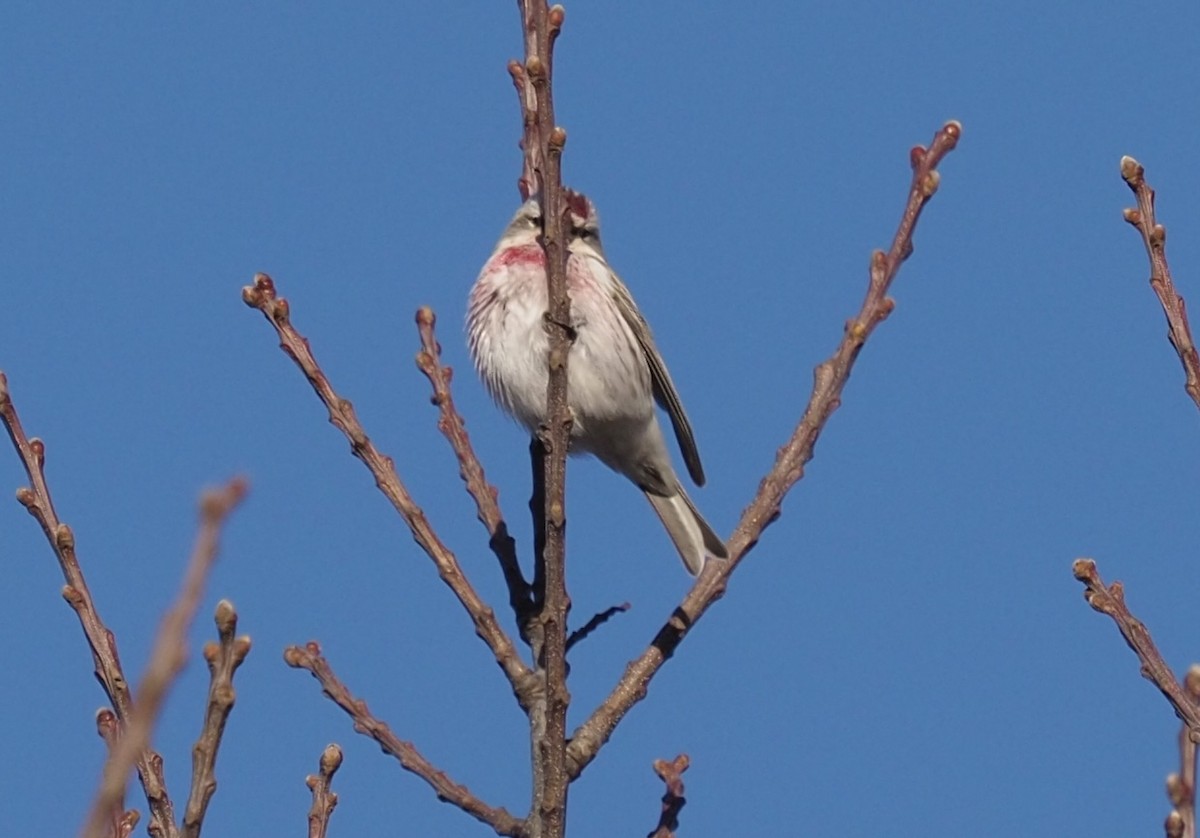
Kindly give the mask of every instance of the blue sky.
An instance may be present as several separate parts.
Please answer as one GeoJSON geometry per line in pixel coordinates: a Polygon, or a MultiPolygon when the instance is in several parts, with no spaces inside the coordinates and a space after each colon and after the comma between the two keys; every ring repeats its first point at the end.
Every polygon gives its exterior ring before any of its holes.
{"type": "MultiPolygon", "coordinates": [[[[1194,155],[1200,93],[1196,4],[1093,3],[721,4],[571,3],[557,54],[557,116],[568,131],[564,176],[598,202],[609,255],[649,318],[696,430],[710,484],[692,495],[718,530],[728,534],[807,400],[813,367],[830,354],[864,293],[869,251],[890,241],[908,184],[907,151],[951,117],[965,125],[896,287],[897,310],[870,341],[804,479],[763,541],[571,793],[572,836],[646,834],[655,822],[661,790],[651,760],[690,754],[681,836],[776,835],[1150,835],[1168,812],[1161,780],[1176,764],[1177,723],[1109,622],[1086,607],[1069,567],[1082,554],[1118,579],[1177,672],[1200,656],[1196,611],[1200,429],[1150,287],[1142,244],[1120,216],[1132,200],[1117,171],[1123,153],[1146,164],[1183,295],[1200,300],[1200,173],[1194,155]]],[[[468,289],[517,202],[519,112],[504,65],[522,47],[513,2],[448,4],[101,6],[13,3],[0,14],[0,360],[27,428],[45,439],[54,496],[130,673],[138,673],[192,543],[198,489],[242,472],[253,491],[230,525],[192,646],[200,649],[217,599],[233,599],[254,642],[221,755],[208,831],[233,837],[303,831],[309,796],[302,781],[330,740],[346,749],[332,834],[487,835],[358,735],[308,676],[282,664],[283,646],[318,638],[338,673],[396,732],[491,803],[524,812],[528,794],[524,720],[484,647],[256,312],[241,304],[240,289],[259,269],[273,275],[324,367],[487,597],[503,606],[502,583],[414,365],[416,307],[434,306],[458,401],[523,550],[529,547],[525,437],[493,408],[471,371],[460,328],[468,289]]],[[[59,598],[60,573],[34,521],[14,502],[0,504],[0,632],[4,637],[4,834],[72,835],[81,822],[104,757],[91,717],[102,700],[76,620],[59,598]]],[[[634,606],[572,654],[573,724],[586,716],[683,595],[689,581],[645,501],[596,462],[573,460],[569,475],[569,578],[577,621],[625,599],[634,606]]],[[[181,807],[208,674],[197,655],[172,694],[158,734],[172,794],[181,807]]],[[[0,454],[0,485],[24,485],[16,455],[0,454]]]]}

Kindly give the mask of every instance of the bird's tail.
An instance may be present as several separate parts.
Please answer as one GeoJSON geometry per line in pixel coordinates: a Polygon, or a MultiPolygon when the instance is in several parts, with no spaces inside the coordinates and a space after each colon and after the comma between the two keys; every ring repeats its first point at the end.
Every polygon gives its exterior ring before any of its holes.
{"type": "Polygon", "coordinates": [[[697,575],[702,571],[707,555],[723,559],[728,557],[728,552],[723,542],[701,515],[682,487],[676,482],[675,494],[667,496],[646,491],[645,494],[677,549],[689,573],[697,575]]]}

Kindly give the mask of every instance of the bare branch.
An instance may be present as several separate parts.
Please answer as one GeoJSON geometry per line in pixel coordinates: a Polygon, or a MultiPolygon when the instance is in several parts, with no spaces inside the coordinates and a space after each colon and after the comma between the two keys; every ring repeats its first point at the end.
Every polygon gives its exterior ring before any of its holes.
{"type": "Polygon", "coordinates": [[[541,607],[529,630],[536,660],[543,675],[544,688],[530,714],[531,740],[534,767],[530,827],[533,838],[560,838],[564,835],[569,777],[566,760],[566,716],[570,698],[566,683],[566,636],[570,601],[565,584],[565,471],[573,417],[567,403],[568,358],[572,339],[569,298],[566,281],[567,244],[564,220],[566,204],[561,181],[561,159],[567,133],[555,124],[552,91],[553,48],[566,17],[562,6],[549,7],[545,0],[519,0],[526,58],[519,72],[509,66],[522,100],[524,165],[520,189],[540,193],[543,219],[541,242],[546,257],[549,310],[544,324],[549,337],[546,421],[537,434],[544,472],[544,503],[540,516],[535,512],[535,531],[545,535],[535,555],[535,599],[541,607]]]}
{"type": "Polygon", "coordinates": [[[491,807],[485,804],[464,786],[455,782],[421,755],[412,743],[401,740],[392,732],[388,725],[371,714],[365,702],[355,698],[333,672],[315,641],[302,646],[292,646],[285,649],[284,660],[290,666],[308,670],[321,685],[325,694],[353,718],[355,730],[374,739],[384,751],[397,759],[403,768],[415,774],[431,786],[440,800],[450,803],[494,829],[499,836],[524,836],[524,823],[502,808],[491,807]]]}
{"type": "Polygon", "coordinates": [[[527,712],[538,680],[521,661],[513,643],[498,623],[493,609],[484,602],[467,579],[454,554],[437,536],[422,510],[414,501],[398,475],[393,460],[377,450],[358,421],[350,402],[337,394],[313,355],[308,341],[291,325],[289,307],[286,300],[277,296],[275,286],[270,277],[261,273],[256,275],[254,285],[243,288],[243,299],[248,305],[261,311],[279,335],[282,349],[296,363],[328,410],[330,422],[342,432],[350,442],[352,452],[371,472],[377,485],[408,526],[416,542],[434,562],[440,578],[453,592],[470,616],[478,636],[487,644],[500,668],[504,671],[520,704],[527,712]]]}
{"type": "MultiPolygon", "coordinates": [[[[105,817],[123,799],[128,772],[150,745],[153,729],[168,690],[187,662],[186,634],[199,606],[207,578],[216,559],[221,529],[228,516],[244,497],[247,489],[245,481],[239,478],[231,481],[222,489],[205,492],[200,501],[201,522],[197,539],[177,600],[164,617],[153,647],[148,665],[138,689],[132,712],[105,766],[100,787],[84,833],[99,838],[105,834],[105,817]]],[[[199,835],[198,823],[191,835],[199,835]]]]}
{"type": "MultiPolygon", "coordinates": [[[[1193,738],[1192,732],[1185,721],[1181,727],[1178,737],[1180,756],[1180,769],[1178,773],[1173,772],[1167,776],[1165,785],[1168,798],[1173,807],[1164,823],[1164,831],[1167,838],[1196,838],[1196,775],[1197,745],[1193,738]]],[[[1200,703],[1200,666],[1192,664],[1182,683],[1184,690],[1193,702],[1200,703]]]]}
{"type": "Polygon", "coordinates": [[[921,212],[938,188],[940,177],[936,167],[956,145],[963,131],[959,123],[951,120],[936,133],[929,148],[915,146],[910,153],[913,176],[903,215],[888,252],[876,251],[871,257],[869,286],[860,312],[846,324],[844,336],[833,356],[814,369],[814,387],[804,414],[788,442],[778,451],[774,465],[761,482],[757,494],[745,510],[728,544],[730,559],[726,562],[709,562],[691,590],[643,654],[629,664],[613,691],[572,736],[567,753],[572,778],[579,775],[595,756],[627,712],[644,697],[652,679],[700,617],[724,593],[728,578],[779,514],[784,497],[803,476],[805,464],[811,459],[821,431],[841,402],[842,393],[859,354],[873,330],[893,311],[894,301],[886,295],[904,260],[913,252],[912,237],[921,212]]]}
{"type": "Polygon", "coordinates": [[[617,614],[627,612],[632,607],[628,601],[618,605],[612,606],[596,614],[582,626],[571,633],[566,642],[566,650],[568,651],[617,614]]]}
{"type": "Polygon", "coordinates": [[[432,308],[422,307],[416,316],[422,347],[417,356],[417,366],[426,375],[433,389],[432,403],[439,408],[438,428],[449,441],[459,463],[460,475],[476,505],[478,518],[486,526],[490,539],[489,543],[500,564],[509,592],[510,605],[514,612],[518,626],[523,630],[533,612],[532,590],[519,567],[514,541],[510,535],[498,504],[498,490],[487,481],[483,468],[471,445],[464,420],[455,407],[450,388],[452,369],[441,364],[441,347],[434,334],[436,319],[432,308]]]}
{"type": "MultiPolygon", "coordinates": [[[[1180,772],[1169,774],[1166,781],[1167,796],[1174,807],[1166,822],[1166,831],[1169,838],[1196,838],[1196,792],[1197,744],[1193,739],[1188,725],[1183,723],[1178,738],[1180,757],[1180,772]]],[[[1192,664],[1182,682],[1183,690],[1193,703],[1200,707],[1200,665],[1192,664]]]]}
{"type": "Polygon", "coordinates": [[[217,787],[215,776],[215,763],[227,720],[237,698],[232,681],[234,673],[244,661],[251,648],[249,636],[236,636],[238,617],[233,604],[227,600],[221,600],[216,607],[214,618],[218,632],[219,642],[207,642],[202,650],[210,672],[210,683],[203,727],[193,750],[191,787],[181,829],[182,838],[199,838],[207,807],[217,787]]]}
{"type": "Polygon", "coordinates": [[[1141,664],[1141,674],[1155,685],[1174,708],[1177,715],[1190,729],[1193,735],[1200,735],[1200,705],[1186,692],[1162,657],[1144,624],[1129,611],[1125,603],[1123,585],[1118,581],[1107,587],[1097,572],[1096,563],[1090,559],[1082,558],[1076,560],[1073,566],[1074,577],[1085,584],[1085,599],[1093,609],[1112,618],[1127,643],[1137,656],[1141,664]]]}
{"type": "MultiPolygon", "coordinates": [[[[533,86],[523,64],[515,59],[508,62],[508,69],[516,90],[522,114],[523,134],[519,144],[523,152],[523,167],[522,174],[518,180],[518,188],[522,201],[526,200],[537,191],[539,184],[539,177],[538,173],[541,169],[541,151],[537,133],[536,98],[533,86]]],[[[522,8],[522,17],[528,53],[529,26],[525,22],[527,13],[524,7],[524,0],[520,0],[522,8]]]]}
{"type": "Polygon", "coordinates": [[[675,830],[679,828],[678,815],[686,803],[682,774],[691,765],[687,754],[681,754],[672,761],[656,760],[653,766],[656,774],[666,783],[666,791],[662,799],[662,809],[658,825],[655,830],[648,834],[648,838],[674,838],[675,830]]]}
{"type": "Polygon", "coordinates": [[[323,752],[319,764],[319,774],[306,777],[306,783],[312,793],[312,805],[308,816],[309,826],[309,838],[325,838],[329,820],[338,801],[338,795],[331,791],[332,778],[342,764],[343,754],[339,746],[331,743],[323,752]]]}
{"type": "Polygon", "coordinates": [[[1140,232],[1151,266],[1150,283],[1160,302],[1168,323],[1168,336],[1180,359],[1186,375],[1185,390],[1200,409],[1200,356],[1193,340],[1188,322],[1185,302],[1175,289],[1165,252],[1166,228],[1157,222],[1155,215],[1155,191],[1145,182],[1143,166],[1132,157],[1124,156],[1120,160],[1121,176],[1136,196],[1137,208],[1124,209],[1124,219],[1140,232]]]}
{"type": "MultiPolygon", "coordinates": [[[[129,725],[132,715],[132,698],[120,661],[115,637],[99,616],[80,566],[75,549],[75,537],[70,527],[60,521],[54,508],[45,475],[45,445],[39,438],[27,438],[11,399],[6,376],[0,370],[0,420],[5,426],[29,478],[30,486],[17,489],[17,499],[39,523],[57,558],[66,583],[62,590],[63,597],[76,613],[93,656],[95,675],[109,699],[119,726],[129,725]]],[[[177,838],[173,807],[166,788],[161,756],[147,748],[136,759],[139,776],[148,802],[150,821],[146,829],[153,838],[177,838]]]]}

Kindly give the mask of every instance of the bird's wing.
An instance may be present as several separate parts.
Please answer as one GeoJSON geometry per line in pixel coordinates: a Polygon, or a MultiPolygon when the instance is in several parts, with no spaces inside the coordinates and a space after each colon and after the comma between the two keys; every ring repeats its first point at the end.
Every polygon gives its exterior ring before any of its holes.
{"type": "Polygon", "coordinates": [[[646,359],[650,370],[653,392],[656,402],[668,413],[690,476],[697,486],[704,486],[705,477],[693,432],[676,389],[665,364],[655,344],[649,326],[635,304],[631,295],[624,283],[613,273],[612,277],[615,281],[612,291],[614,300],[622,316],[633,332],[646,359]]]}

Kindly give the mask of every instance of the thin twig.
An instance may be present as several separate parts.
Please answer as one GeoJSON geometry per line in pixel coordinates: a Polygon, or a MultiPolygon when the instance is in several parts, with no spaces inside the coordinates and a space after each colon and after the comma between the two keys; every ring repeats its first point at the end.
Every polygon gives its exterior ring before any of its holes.
{"type": "Polygon", "coordinates": [[[417,366],[428,379],[433,389],[432,403],[439,408],[438,428],[450,443],[459,464],[459,473],[476,505],[478,518],[487,528],[490,546],[498,560],[509,592],[509,598],[518,626],[523,630],[533,612],[532,589],[519,567],[514,540],[509,534],[506,523],[498,504],[498,489],[487,481],[483,468],[471,445],[464,421],[454,404],[450,388],[452,369],[441,364],[441,347],[434,334],[436,318],[432,309],[423,306],[416,315],[422,348],[417,357],[417,366]]]}
{"type": "Polygon", "coordinates": [[[249,636],[236,636],[238,615],[232,603],[223,599],[217,605],[214,616],[219,640],[206,642],[203,653],[210,672],[210,683],[203,727],[194,746],[191,785],[181,829],[182,838],[199,838],[207,807],[217,787],[215,776],[215,763],[227,720],[236,700],[236,694],[233,684],[233,676],[252,648],[249,636]]]}
{"type": "Polygon", "coordinates": [[[1120,161],[1121,175],[1136,197],[1137,207],[1124,209],[1124,219],[1139,231],[1146,249],[1151,268],[1150,283],[1162,306],[1168,325],[1168,338],[1175,349],[1184,368],[1186,379],[1185,388],[1195,404],[1200,408],[1200,357],[1191,334],[1184,300],[1175,289],[1165,252],[1166,228],[1157,222],[1155,214],[1155,193],[1145,180],[1143,166],[1131,156],[1123,156],[1120,161]]]}
{"type": "Polygon", "coordinates": [[[1074,577],[1085,585],[1085,599],[1093,609],[1112,618],[1127,643],[1141,662],[1140,673],[1155,685],[1173,707],[1177,715],[1191,730],[1194,736],[1200,734],[1200,705],[1184,689],[1162,657],[1144,624],[1133,615],[1126,606],[1122,582],[1117,581],[1107,587],[1099,575],[1095,561],[1081,557],[1073,563],[1074,577]]]}
{"type": "Polygon", "coordinates": [[[328,410],[330,422],[346,436],[350,443],[352,452],[371,472],[377,485],[407,524],[416,542],[434,562],[440,578],[453,592],[470,616],[478,636],[487,644],[500,668],[504,671],[521,706],[528,711],[538,680],[521,660],[513,643],[498,623],[493,609],[483,601],[465,576],[455,555],[439,538],[399,477],[393,460],[377,450],[358,421],[350,402],[337,394],[313,355],[308,341],[291,325],[289,307],[286,300],[277,296],[275,286],[270,277],[261,273],[256,275],[254,285],[243,288],[243,298],[246,304],[261,311],[279,335],[282,349],[296,363],[328,410]]]}
{"type": "Polygon", "coordinates": [[[803,476],[805,464],[812,458],[817,440],[830,417],[841,403],[842,393],[859,354],[872,332],[894,309],[894,301],[886,295],[904,260],[913,252],[912,237],[921,212],[938,188],[940,177],[936,167],[956,145],[963,131],[959,123],[951,120],[936,133],[929,148],[915,146],[910,153],[913,176],[903,215],[888,252],[877,251],[871,256],[869,287],[858,315],[846,323],[844,336],[833,356],[814,369],[814,384],[807,408],[788,442],[778,451],[774,465],[761,482],[757,494],[745,510],[727,546],[731,558],[726,562],[708,562],[700,577],[649,646],[639,657],[629,664],[613,691],[571,737],[567,756],[572,777],[576,777],[592,760],[628,711],[645,696],[650,682],[699,618],[724,594],[728,578],[779,514],[784,497],[803,476]]]}
{"type": "MultiPolygon", "coordinates": [[[[246,495],[247,483],[237,477],[221,489],[205,492],[200,501],[200,528],[177,600],[164,617],[154,644],[147,667],[137,691],[132,713],[106,763],[100,787],[87,822],[85,834],[99,838],[105,834],[104,824],[107,813],[123,799],[128,773],[140,756],[150,745],[153,730],[169,688],[182,670],[187,660],[186,636],[202,597],[206,581],[217,556],[221,530],[227,517],[246,495]]],[[[193,836],[200,834],[197,823],[193,836]]]]}
{"type": "Polygon", "coordinates": [[[450,803],[491,827],[501,836],[524,836],[524,822],[514,817],[502,807],[489,807],[464,786],[453,781],[418,752],[413,744],[399,739],[391,730],[388,725],[371,714],[364,700],[356,699],[333,672],[316,642],[310,642],[304,646],[292,646],[285,649],[284,660],[288,665],[309,671],[321,685],[324,693],[353,719],[355,730],[374,739],[384,752],[396,758],[403,768],[415,774],[431,786],[440,800],[450,803]]]}
{"type": "MultiPolygon", "coordinates": [[[[6,376],[0,371],[0,420],[5,426],[29,478],[30,486],[17,489],[17,499],[39,523],[57,558],[66,583],[62,590],[63,597],[76,613],[93,656],[95,676],[104,690],[115,713],[119,726],[129,725],[132,715],[133,701],[120,661],[115,637],[100,618],[76,555],[74,534],[69,526],[61,522],[54,508],[45,475],[45,445],[39,438],[27,438],[11,399],[6,376]]],[[[155,838],[178,838],[172,803],[167,792],[161,756],[149,749],[138,754],[136,762],[140,779],[147,799],[149,812],[148,834],[155,838]]]]}
{"type": "MultiPolygon", "coordinates": [[[[523,152],[523,171],[518,181],[518,189],[522,202],[538,191],[541,154],[538,140],[536,112],[537,104],[535,92],[524,66],[521,62],[514,59],[508,62],[508,70],[517,93],[522,115],[523,133],[519,145],[523,152]]],[[[522,11],[522,19],[527,45],[530,35],[530,30],[526,20],[525,0],[519,0],[522,11]]]]}
{"type": "Polygon", "coordinates": [[[531,748],[534,762],[530,830],[534,838],[563,838],[565,827],[569,776],[566,759],[566,716],[570,698],[566,683],[566,637],[570,602],[565,583],[565,473],[572,418],[567,401],[568,359],[571,345],[570,304],[566,281],[567,242],[564,221],[566,206],[561,180],[561,159],[567,133],[555,123],[552,91],[553,47],[566,18],[562,6],[549,7],[545,0],[519,0],[525,50],[523,72],[512,73],[522,98],[524,167],[521,191],[540,192],[543,222],[541,242],[546,258],[549,308],[544,323],[549,338],[546,422],[538,431],[544,469],[544,504],[533,525],[545,534],[544,549],[535,554],[535,601],[542,606],[529,631],[544,687],[530,713],[531,748]],[[545,581],[539,591],[537,581],[545,581]]]}
{"type": "MultiPolygon", "coordinates": [[[[1197,745],[1193,738],[1200,735],[1200,668],[1193,666],[1179,685],[1159,654],[1144,626],[1129,613],[1124,603],[1123,588],[1119,582],[1105,589],[1091,560],[1080,560],[1075,563],[1075,575],[1087,585],[1086,597],[1093,608],[1112,617],[1129,645],[1142,661],[1142,674],[1157,685],[1174,707],[1183,724],[1179,737],[1181,769],[1167,777],[1167,794],[1174,807],[1164,825],[1167,838],[1196,838],[1195,790],[1197,745]]],[[[1159,300],[1168,324],[1168,337],[1185,371],[1185,390],[1200,409],[1200,357],[1191,334],[1184,300],[1175,288],[1165,253],[1166,228],[1156,220],[1154,191],[1145,180],[1143,165],[1128,155],[1120,159],[1121,176],[1135,196],[1137,207],[1124,209],[1124,217],[1141,235],[1150,264],[1150,284],[1159,300]]]]}
{"type": "Polygon", "coordinates": [[[587,638],[590,634],[617,614],[627,612],[631,607],[631,603],[625,602],[618,605],[610,607],[596,614],[582,626],[571,633],[566,642],[566,650],[570,651],[576,644],[587,638]]]}
{"type": "Polygon", "coordinates": [[[687,754],[681,754],[672,761],[656,760],[653,765],[655,773],[666,783],[666,790],[662,799],[662,806],[658,826],[649,834],[647,838],[674,838],[675,830],[679,828],[678,816],[686,802],[684,785],[682,779],[682,774],[689,766],[690,762],[687,754]]]}
{"type": "MultiPolygon", "coordinates": [[[[124,810],[124,793],[120,798],[113,802],[105,834],[114,838],[129,838],[140,819],[140,814],[136,809],[124,810]]],[[[99,709],[96,714],[97,732],[105,743],[110,756],[116,748],[120,734],[119,723],[115,714],[109,707],[99,709]]]]}
{"type": "MultiPolygon", "coordinates": [[[[1167,795],[1173,807],[1166,824],[1167,838],[1196,838],[1196,806],[1197,743],[1193,740],[1189,726],[1182,724],[1178,737],[1180,756],[1180,772],[1168,774],[1166,785],[1167,795]]],[[[1194,704],[1200,705],[1200,665],[1192,664],[1181,683],[1184,691],[1194,704]]]]}
{"type": "Polygon", "coordinates": [[[336,744],[330,744],[325,748],[319,761],[319,774],[306,776],[306,783],[312,793],[312,804],[308,815],[309,829],[309,838],[325,838],[329,820],[338,801],[338,795],[331,790],[331,783],[334,775],[342,764],[343,756],[341,748],[336,744]]]}

